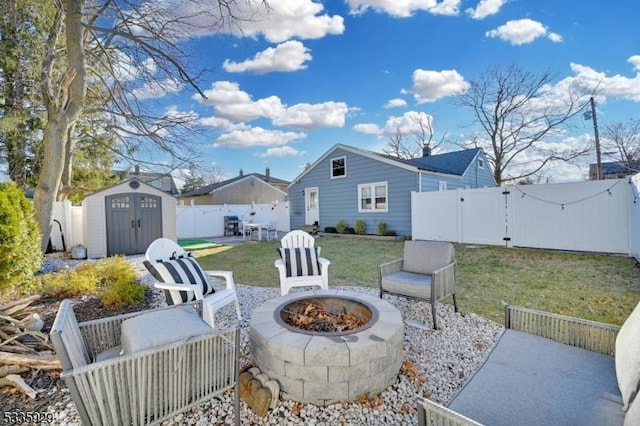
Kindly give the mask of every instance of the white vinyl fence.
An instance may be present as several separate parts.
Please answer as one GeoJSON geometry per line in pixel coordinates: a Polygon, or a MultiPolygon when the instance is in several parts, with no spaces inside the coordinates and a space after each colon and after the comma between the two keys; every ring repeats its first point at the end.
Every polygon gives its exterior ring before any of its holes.
{"type": "MultiPolygon", "coordinates": [[[[177,238],[193,238],[216,237],[224,235],[224,216],[238,216],[239,220],[251,220],[255,223],[275,223],[277,230],[284,233],[290,230],[288,202],[280,202],[271,204],[237,205],[198,205],[176,206],[177,238]],[[249,215],[253,211],[255,215],[249,215]]],[[[54,219],[61,223],[54,222],[51,234],[52,247],[56,251],[69,250],[76,245],[84,245],[82,206],[72,206],[70,201],[56,202],[54,209],[54,219]]]]}
{"type": "Polygon", "coordinates": [[[413,239],[442,240],[463,243],[498,245],[638,255],[635,241],[639,241],[638,221],[640,217],[635,201],[638,193],[638,178],[629,179],[623,179],[540,185],[514,185],[503,187],[435,192],[412,193],[412,235],[413,239]]]}
{"type": "Polygon", "coordinates": [[[277,230],[283,232],[288,232],[290,227],[288,203],[284,202],[269,204],[239,205],[195,205],[177,206],[176,218],[177,222],[177,232],[178,238],[192,238],[218,236],[224,235],[224,216],[237,216],[240,221],[244,220],[262,224],[275,223],[277,230]],[[255,212],[253,216],[249,213],[255,212]]]}

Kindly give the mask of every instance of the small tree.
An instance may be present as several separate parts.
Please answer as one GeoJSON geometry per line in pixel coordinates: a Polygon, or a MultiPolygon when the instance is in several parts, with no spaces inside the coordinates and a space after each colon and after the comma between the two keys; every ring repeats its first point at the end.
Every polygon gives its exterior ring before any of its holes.
{"type": "Polygon", "coordinates": [[[626,174],[634,174],[638,172],[640,157],[640,120],[634,120],[632,119],[626,122],[620,122],[605,126],[603,133],[605,140],[605,147],[615,152],[614,157],[624,168],[626,174]]]}
{"type": "Polygon", "coordinates": [[[14,183],[0,183],[0,289],[6,289],[30,283],[34,275],[42,267],[42,253],[40,249],[40,243],[41,235],[34,217],[34,209],[23,193],[14,183]]]}

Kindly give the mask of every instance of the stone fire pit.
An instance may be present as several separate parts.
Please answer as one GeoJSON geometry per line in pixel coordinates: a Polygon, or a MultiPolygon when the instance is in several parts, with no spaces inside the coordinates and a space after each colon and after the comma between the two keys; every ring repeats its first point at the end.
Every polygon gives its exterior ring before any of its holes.
{"type": "Polygon", "coordinates": [[[359,395],[380,392],[395,382],[403,360],[402,351],[404,328],[400,311],[383,299],[363,294],[337,290],[319,290],[290,293],[286,296],[269,300],[254,310],[251,318],[249,335],[251,360],[260,370],[279,382],[282,398],[319,405],[324,405],[337,401],[354,401],[359,395]],[[296,301],[307,299],[327,298],[332,307],[339,306],[342,298],[347,309],[354,309],[367,318],[367,323],[353,331],[325,333],[298,329],[282,321],[281,309],[296,301]]]}

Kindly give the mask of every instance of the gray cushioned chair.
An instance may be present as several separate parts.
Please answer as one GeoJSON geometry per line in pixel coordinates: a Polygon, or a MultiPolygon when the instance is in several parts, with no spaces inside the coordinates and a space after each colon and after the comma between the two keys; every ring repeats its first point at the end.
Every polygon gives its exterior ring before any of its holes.
{"type": "Polygon", "coordinates": [[[448,296],[452,297],[455,311],[458,311],[455,294],[455,275],[456,267],[454,246],[450,242],[430,241],[406,241],[404,247],[404,257],[396,260],[379,265],[379,280],[380,298],[386,293],[394,294],[429,301],[432,309],[433,327],[437,329],[435,303],[448,296]]]}
{"type": "Polygon", "coordinates": [[[61,304],[50,333],[50,337],[63,368],[61,376],[66,382],[83,424],[96,426],[103,425],[129,425],[156,424],[235,387],[235,422],[239,425],[239,371],[240,329],[236,328],[214,330],[201,319],[195,310],[184,306],[144,311],[78,323],[69,300],[64,300],[61,304]]]}

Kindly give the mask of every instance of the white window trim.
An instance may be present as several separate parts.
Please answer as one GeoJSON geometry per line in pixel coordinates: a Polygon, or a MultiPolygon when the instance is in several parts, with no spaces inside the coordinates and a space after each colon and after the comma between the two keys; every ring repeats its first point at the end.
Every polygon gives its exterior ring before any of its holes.
{"type": "Polygon", "coordinates": [[[347,165],[346,156],[342,156],[338,157],[335,157],[330,159],[329,163],[330,167],[330,178],[332,179],[336,179],[345,178],[347,175],[347,165]],[[333,167],[333,162],[336,160],[340,160],[341,158],[344,162],[344,175],[338,176],[334,176],[333,173],[334,168],[333,167]]]}
{"type": "Polygon", "coordinates": [[[375,213],[388,212],[389,208],[389,199],[388,182],[384,181],[385,182],[377,182],[373,183],[359,184],[357,194],[358,198],[357,200],[359,213],[375,213]],[[385,188],[386,208],[382,209],[375,209],[375,186],[384,186],[385,188]],[[372,196],[372,209],[363,209],[361,201],[362,201],[362,189],[366,187],[370,188],[372,196]]]}

